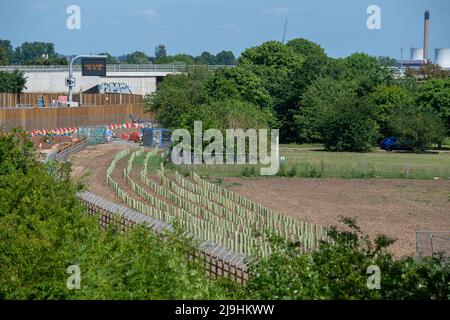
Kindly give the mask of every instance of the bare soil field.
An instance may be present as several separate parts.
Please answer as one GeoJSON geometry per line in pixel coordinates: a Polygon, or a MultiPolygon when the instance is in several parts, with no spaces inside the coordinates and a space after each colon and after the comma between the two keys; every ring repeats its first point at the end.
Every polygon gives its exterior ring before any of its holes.
{"type": "Polygon", "coordinates": [[[225,178],[224,183],[228,188],[260,203],[271,209],[284,214],[298,217],[307,221],[327,226],[334,226],[339,225],[339,216],[354,217],[364,233],[373,236],[384,234],[397,240],[390,250],[397,256],[413,255],[415,251],[415,231],[450,231],[450,181],[446,180],[431,181],[427,180],[354,180],[332,179],[258,178],[225,178]]]}
{"type": "MultiPolygon", "coordinates": [[[[450,180],[378,180],[316,179],[278,178],[223,178],[223,186],[261,203],[272,210],[325,226],[339,225],[339,216],[355,217],[363,232],[371,236],[383,234],[398,240],[390,249],[396,256],[413,255],[415,251],[415,231],[450,231],[450,180]]],[[[117,203],[121,202],[106,185],[106,170],[117,152],[129,146],[123,143],[113,143],[89,148],[71,157],[74,179],[83,181],[90,191],[117,203]]],[[[120,163],[118,170],[122,169],[124,164],[120,163]]]]}

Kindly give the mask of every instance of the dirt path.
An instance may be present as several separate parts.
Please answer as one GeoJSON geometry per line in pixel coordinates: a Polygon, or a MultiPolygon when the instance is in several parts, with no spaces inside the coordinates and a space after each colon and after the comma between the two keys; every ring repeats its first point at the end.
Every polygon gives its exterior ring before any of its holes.
{"type": "Polygon", "coordinates": [[[106,184],[106,173],[107,169],[117,153],[127,148],[126,145],[115,143],[100,145],[90,147],[70,157],[72,164],[72,176],[75,181],[83,181],[87,187],[89,191],[99,195],[117,203],[123,204],[119,198],[118,199],[106,184]]]}
{"type": "Polygon", "coordinates": [[[415,253],[415,231],[450,231],[450,181],[400,180],[349,180],[327,179],[289,179],[285,178],[255,179],[229,178],[224,179],[224,183],[230,183],[230,189],[261,203],[274,210],[312,222],[328,226],[339,225],[339,215],[356,218],[363,231],[372,236],[384,234],[399,240],[390,249],[397,255],[411,255],[415,253]]]}

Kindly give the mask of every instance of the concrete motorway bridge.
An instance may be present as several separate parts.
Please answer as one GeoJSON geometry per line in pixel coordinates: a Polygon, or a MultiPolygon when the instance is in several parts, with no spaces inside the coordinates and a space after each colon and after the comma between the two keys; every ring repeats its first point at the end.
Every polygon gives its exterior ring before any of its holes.
{"type": "MultiPolygon", "coordinates": [[[[98,90],[102,93],[123,93],[144,94],[156,92],[156,83],[169,74],[173,74],[186,72],[187,68],[185,65],[159,65],[155,64],[139,65],[124,64],[120,65],[108,65],[106,77],[81,76],[81,65],[74,65],[74,72],[75,82],[74,93],[84,92],[88,90],[98,90]]],[[[65,80],[68,76],[69,70],[69,66],[1,66],[0,71],[12,71],[17,69],[23,71],[27,80],[26,89],[22,92],[29,93],[35,92],[40,93],[63,93],[69,89],[65,86],[65,80]]],[[[212,69],[216,69],[223,66],[208,66],[212,69]]]]}

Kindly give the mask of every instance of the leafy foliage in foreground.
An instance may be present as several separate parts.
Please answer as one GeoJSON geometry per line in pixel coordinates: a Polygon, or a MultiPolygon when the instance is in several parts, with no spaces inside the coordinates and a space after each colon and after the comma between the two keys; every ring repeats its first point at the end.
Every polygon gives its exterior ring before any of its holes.
{"type": "Polygon", "coordinates": [[[218,283],[207,279],[203,269],[196,263],[187,261],[187,253],[193,249],[190,243],[175,236],[169,236],[164,241],[143,227],[125,234],[114,229],[104,230],[99,229],[97,219],[87,216],[75,196],[76,188],[69,179],[69,168],[54,164],[47,166],[34,160],[32,150],[23,133],[17,133],[0,137],[0,261],[0,299],[200,299],[225,298],[218,283]],[[72,265],[79,265],[81,272],[81,290],[68,290],[66,284],[69,275],[65,270],[72,265]]]}
{"type": "Polygon", "coordinates": [[[44,165],[34,160],[32,146],[21,131],[0,137],[0,299],[219,299],[230,298],[253,299],[449,299],[450,266],[440,259],[427,259],[418,262],[410,258],[396,260],[385,250],[392,241],[382,236],[374,242],[363,236],[353,220],[349,219],[343,220],[351,229],[347,231],[332,230],[330,234],[333,241],[323,244],[318,252],[310,254],[300,254],[296,244],[273,239],[273,255],[268,258],[257,256],[253,257],[251,268],[252,274],[246,287],[240,287],[227,280],[214,281],[207,278],[203,269],[200,265],[187,259],[188,252],[193,250],[192,244],[177,235],[169,235],[163,240],[143,227],[125,233],[113,228],[102,230],[98,227],[97,219],[87,216],[75,196],[77,188],[70,180],[70,168],[56,164],[44,165]],[[371,265],[377,265],[381,270],[381,290],[367,290],[367,276],[367,267],[371,265]],[[81,290],[68,290],[66,284],[68,277],[67,266],[79,265],[81,272],[81,290]]]}
{"type": "Polygon", "coordinates": [[[450,265],[445,260],[433,258],[416,261],[411,258],[406,258],[395,260],[386,249],[394,241],[384,236],[379,236],[373,241],[362,234],[354,220],[347,218],[342,218],[343,222],[349,227],[349,231],[338,231],[335,227],[330,231],[331,242],[323,243],[319,251],[311,255],[299,254],[295,243],[289,243],[273,238],[273,255],[269,258],[257,257],[252,264],[253,274],[245,290],[247,297],[254,299],[392,299],[450,299],[450,265]],[[379,266],[381,273],[381,290],[368,289],[367,284],[368,277],[367,268],[373,265],[379,266]]]}

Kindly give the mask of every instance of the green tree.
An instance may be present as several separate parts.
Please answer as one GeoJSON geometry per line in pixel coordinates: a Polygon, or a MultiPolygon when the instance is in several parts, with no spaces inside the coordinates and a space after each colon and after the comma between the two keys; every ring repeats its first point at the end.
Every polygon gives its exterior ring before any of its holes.
{"type": "Polygon", "coordinates": [[[283,118],[284,126],[283,134],[287,141],[294,141],[298,138],[294,119],[301,105],[302,99],[308,87],[314,82],[321,77],[326,76],[327,66],[330,60],[326,55],[324,51],[319,45],[304,39],[293,39],[286,44],[291,47],[295,53],[304,59],[303,63],[294,68],[285,82],[285,98],[283,102],[283,112],[280,112],[280,116],[283,118]]]}
{"type": "Polygon", "coordinates": [[[411,147],[415,152],[424,152],[434,143],[441,145],[446,136],[446,130],[438,113],[434,109],[412,106],[407,106],[400,109],[394,116],[392,122],[394,133],[401,138],[401,144],[411,147]]]}
{"type": "Polygon", "coordinates": [[[238,60],[239,65],[251,68],[254,67],[257,71],[259,67],[269,67],[287,69],[294,67],[299,64],[301,60],[290,47],[284,45],[280,42],[276,41],[268,41],[259,46],[247,49],[242,53],[238,60]]]}
{"type": "Polygon", "coordinates": [[[203,65],[201,64],[208,65],[217,65],[216,56],[206,51],[199,55],[201,56],[196,57],[195,62],[196,64],[203,65]]]}
{"type": "Polygon", "coordinates": [[[329,77],[324,77],[316,80],[309,86],[299,102],[299,108],[293,116],[294,126],[297,132],[297,137],[299,141],[311,143],[312,142],[321,142],[323,138],[319,121],[322,117],[328,113],[332,112],[331,109],[334,108],[338,101],[347,96],[354,96],[355,89],[353,83],[346,81],[337,81],[329,77]]]}
{"type": "Polygon", "coordinates": [[[156,59],[161,58],[163,58],[167,56],[166,48],[162,43],[155,48],[155,57],[156,59]]]}
{"type": "Polygon", "coordinates": [[[440,116],[447,129],[447,132],[450,136],[450,79],[433,79],[428,81],[427,81],[420,84],[418,89],[416,101],[417,104],[422,107],[434,109],[440,116]]]}
{"type": "Polygon", "coordinates": [[[304,61],[303,57],[295,53],[293,49],[277,41],[268,41],[259,46],[245,50],[238,59],[238,65],[251,71],[261,78],[263,87],[267,90],[272,98],[272,106],[280,121],[281,127],[281,135],[283,142],[290,134],[292,123],[289,117],[289,110],[294,107],[286,103],[286,99],[292,95],[291,90],[291,85],[289,81],[293,73],[304,61]]]}
{"type": "Polygon", "coordinates": [[[203,96],[205,100],[223,100],[231,98],[241,99],[253,103],[262,108],[270,108],[271,104],[271,99],[269,94],[262,85],[261,79],[251,72],[241,67],[237,67],[233,68],[222,68],[214,72],[214,76],[205,83],[203,96]]]}
{"type": "Polygon", "coordinates": [[[400,64],[398,60],[390,57],[384,56],[378,56],[377,59],[380,65],[387,67],[398,67],[400,64]]]}
{"type": "MultiPolygon", "coordinates": [[[[449,300],[450,265],[444,258],[405,258],[395,259],[387,249],[394,241],[382,235],[372,240],[361,232],[354,219],[342,218],[345,228],[329,228],[327,237],[314,252],[301,253],[301,242],[288,242],[271,235],[272,252],[270,256],[254,255],[250,261],[251,275],[246,286],[239,287],[226,280],[215,281],[208,278],[201,264],[188,260],[188,254],[194,250],[193,243],[175,234],[167,234],[163,239],[144,227],[137,227],[126,233],[113,226],[105,230],[98,228],[98,217],[89,217],[75,195],[81,186],[73,185],[70,176],[70,165],[54,163],[44,164],[36,160],[32,144],[22,130],[0,136],[0,271],[0,299],[133,299],[137,300],[162,299],[266,299],[270,300],[293,299],[411,299],[449,300]],[[68,290],[66,286],[68,277],[67,266],[78,265],[82,273],[80,290],[68,290]],[[378,266],[382,272],[380,291],[367,288],[368,266],[378,266]]],[[[213,120],[211,126],[224,122],[223,127],[249,127],[266,126],[263,110],[246,102],[236,100],[207,105],[198,109],[199,115],[213,120]],[[242,114],[249,115],[244,120],[242,114]]]]}
{"type": "Polygon", "coordinates": [[[0,65],[7,65],[9,64],[9,60],[5,53],[3,48],[1,46],[0,48],[0,65]]]}
{"type": "Polygon", "coordinates": [[[330,66],[330,75],[334,73],[334,77],[341,80],[353,81],[358,86],[357,91],[358,95],[362,97],[372,92],[377,85],[391,83],[392,78],[388,68],[380,64],[376,57],[374,57],[361,53],[355,53],[343,59],[335,60],[335,66],[330,66]]]}
{"type": "Polygon", "coordinates": [[[348,95],[341,98],[337,99],[335,104],[332,108],[328,108],[327,112],[321,113],[318,122],[319,133],[320,132],[326,149],[332,151],[367,152],[371,150],[378,136],[377,125],[373,108],[361,98],[352,95],[348,95]]]}
{"type": "Polygon", "coordinates": [[[291,86],[290,91],[290,99],[296,102],[300,101],[308,86],[321,77],[327,76],[327,66],[329,62],[329,58],[323,55],[310,55],[305,58],[304,63],[303,63],[293,70],[288,82],[291,86]]]}
{"type": "Polygon", "coordinates": [[[414,105],[414,94],[401,84],[391,85],[381,84],[374,88],[373,92],[367,96],[368,103],[371,104],[373,109],[376,110],[376,120],[380,128],[381,137],[388,137],[393,135],[394,131],[392,125],[393,117],[398,110],[404,106],[414,105]]]}
{"type": "Polygon", "coordinates": [[[0,48],[2,49],[3,53],[7,59],[9,64],[13,62],[14,55],[14,51],[10,41],[8,40],[4,40],[0,39],[0,48]]]}
{"type": "Polygon", "coordinates": [[[216,61],[215,61],[217,65],[235,65],[236,63],[236,59],[232,51],[220,51],[216,56],[216,61]]]}
{"type": "Polygon", "coordinates": [[[158,89],[154,94],[146,96],[144,100],[145,106],[147,110],[155,113],[156,119],[160,122],[162,126],[169,128],[179,128],[180,124],[180,117],[191,109],[196,105],[202,102],[202,94],[204,83],[212,76],[212,72],[207,67],[197,67],[189,69],[188,74],[169,75],[158,85],[158,89]]]}
{"type": "Polygon", "coordinates": [[[207,130],[212,128],[221,130],[224,135],[226,129],[251,129],[268,128],[275,120],[273,114],[268,110],[263,110],[252,103],[236,99],[231,98],[216,101],[212,101],[204,104],[197,105],[182,116],[181,121],[181,127],[189,130],[193,133],[194,121],[202,121],[203,125],[203,130],[207,130]]]}
{"type": "Polygon", "coordinates": [[[314,56],[317,57],[325,58],[326,56],[325,50],[319,45],[313,42],[303,38],[297,38],[289,41],[287,44],[288,47],[292,48],[295,53],[305,58],[314,56]]]}
{"type": "Polygon", "coordinates": [[[55,56],[44,57],[40,57],[30,60],[25,63],[28,65],[68,65],[68,62],[66,58],[61,56],[53,55],[55,56]]]}
{"type": "Polygon", "coordinates": [[[25,42],[20,46],[15,49],[14,61],[13,62],[17,64],[29,64],[33,61],[43,56],[48,56],[49,58],[57,56],[54,47],[54,43],[36,42],[25,42]]]}
{"type": "Polygon", "coordinates": [[[127,55],[126,59],[126,63],[131,64],[148,64],[150,63],[150,59],[145,53],[140,51],[137,51],[127,55]]]}
{"type": "Polygon", "coordinates": [[[157,58],[155,61],[156,64],[175,64],[190,65],[194,64],[194,59],[192,56],[185,54],[179,54],[172,56],[168,56],[157,58]]]}
{"type": "Polygon", "coordinates": [[[0,71],[0,92],[9,93],[21,93],[26,87],[26,83],[27,81],[25,76],[24,78],[24,74],[23,72],[18,70],[13,70],[15,71],[11,72],[0,71]]]}

